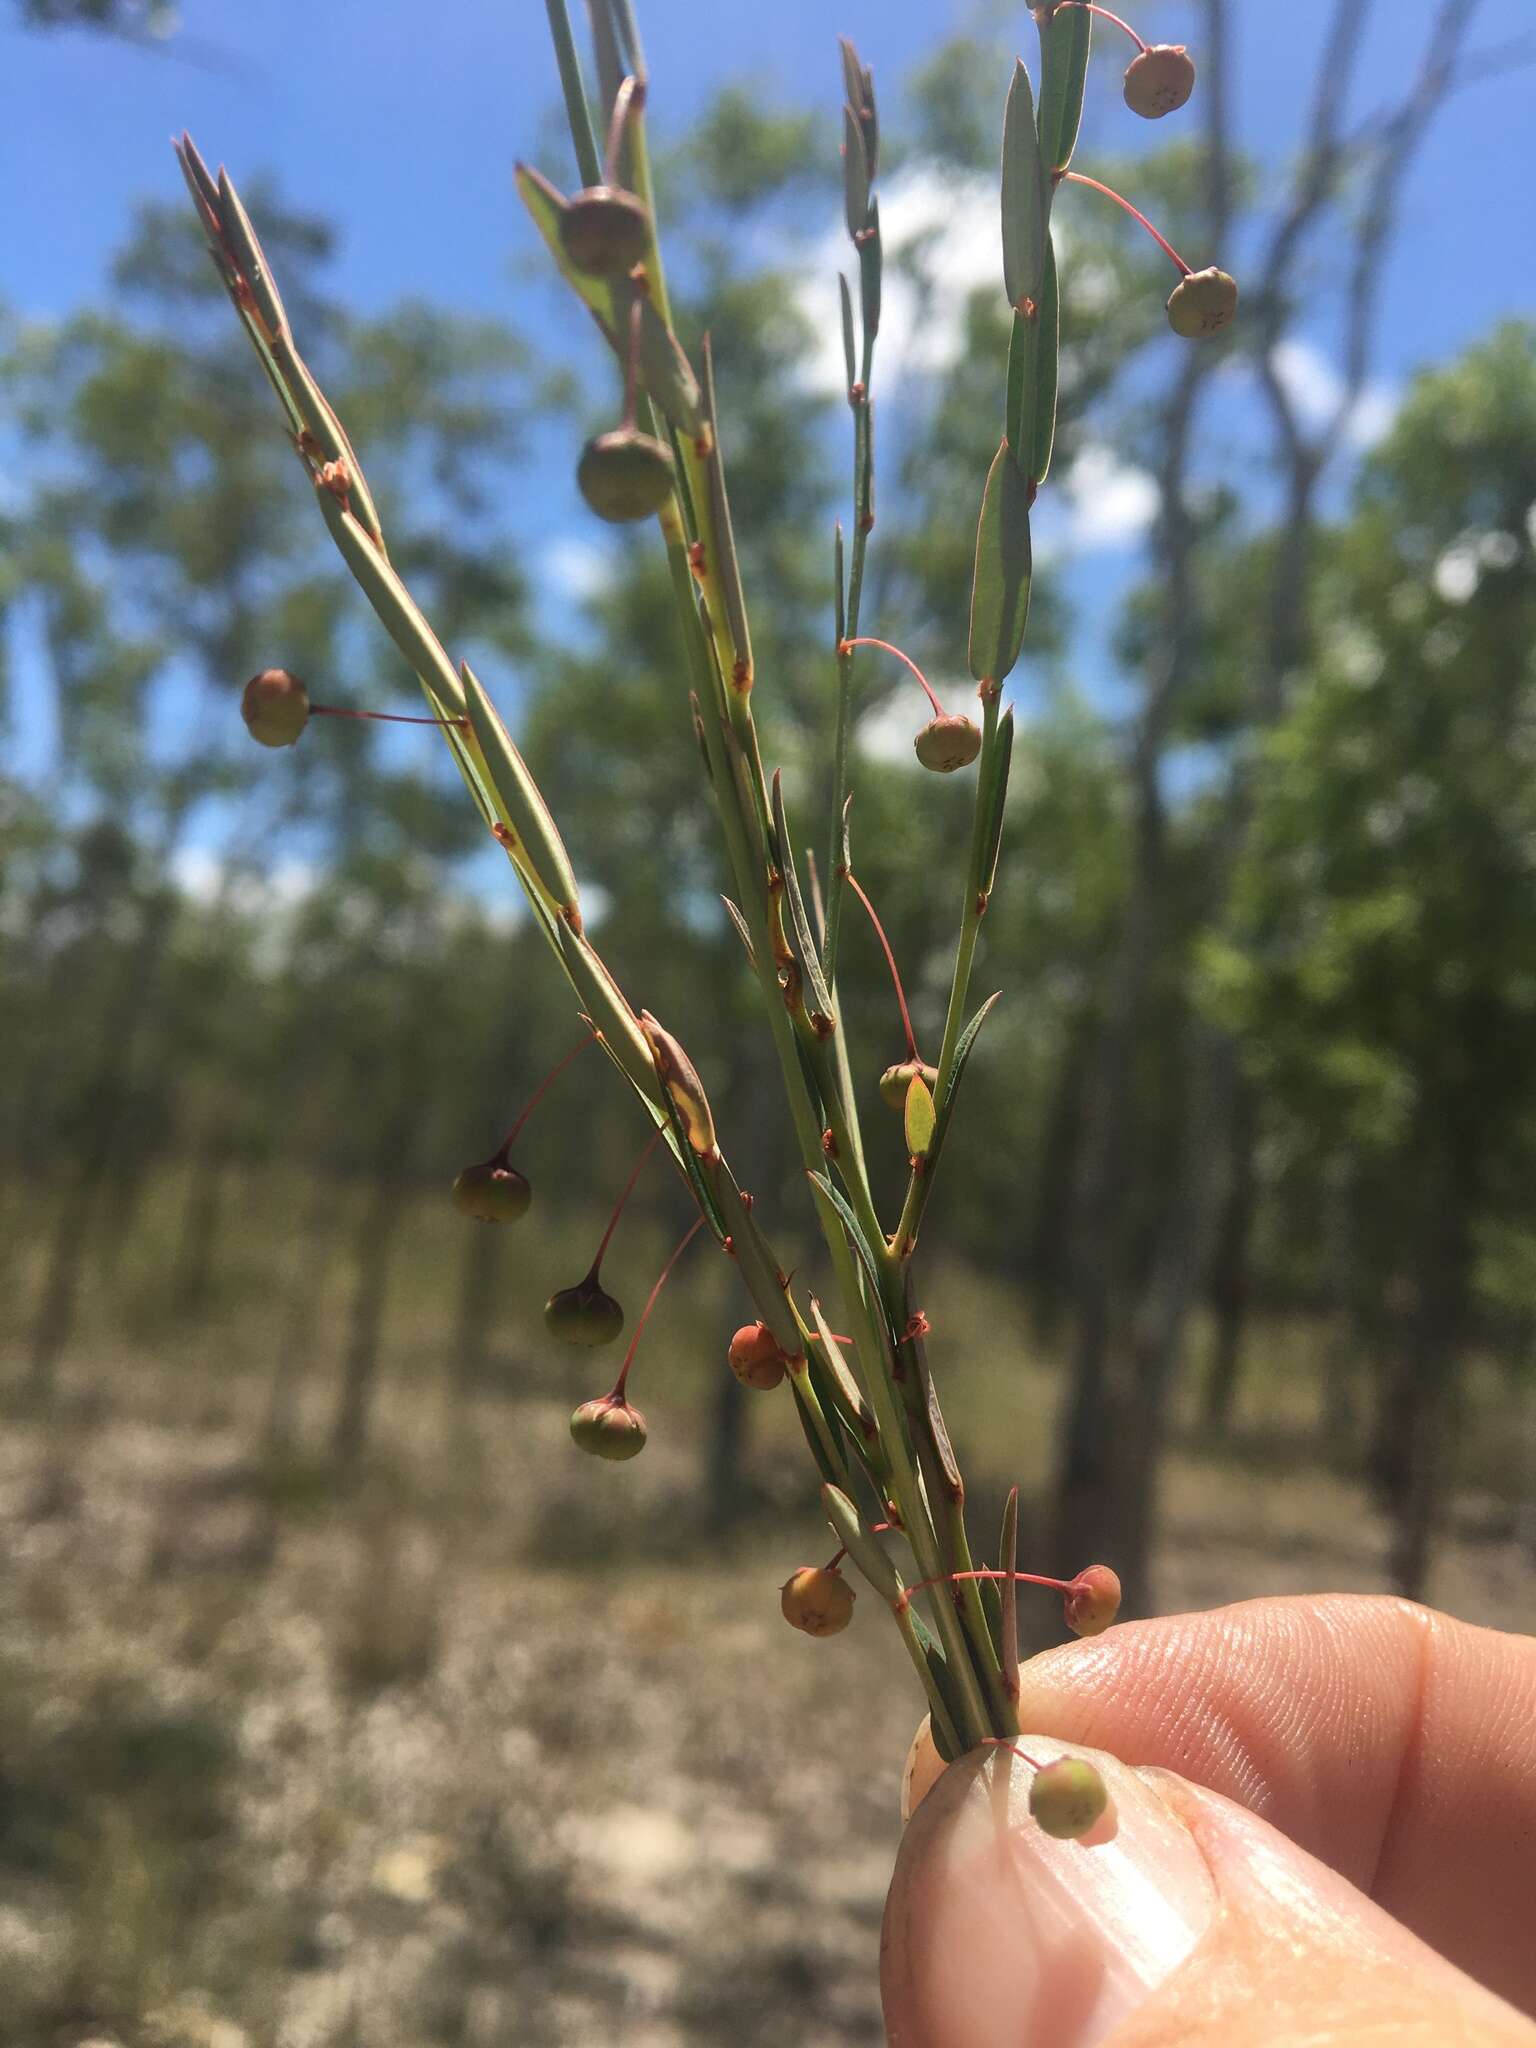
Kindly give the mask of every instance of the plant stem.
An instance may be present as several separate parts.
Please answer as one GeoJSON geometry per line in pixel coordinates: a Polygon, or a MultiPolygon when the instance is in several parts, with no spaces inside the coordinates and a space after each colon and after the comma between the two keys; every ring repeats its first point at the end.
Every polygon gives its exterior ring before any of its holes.
{"type": "Polygon", "coordinates": [[[1106,184],[1084,174],[1069,170],[1056,173],[1056,182],[1070,182],[1087,187],[1107,197],[1139,223],[1159,246],[1183,276],[1191,275],[1191,268],[1147,217],[1127,199],[1106,184]]]}
{"type": "Polygon", "coordinates": [[[656,1146],[662,1138],[664,1127],[658,1126],[644,1147],[629,1177],[612,1210],[605,1230],[592,1260],[589,1277],[596,1278],[620,1217],[637,1183],[656,1146]]]}

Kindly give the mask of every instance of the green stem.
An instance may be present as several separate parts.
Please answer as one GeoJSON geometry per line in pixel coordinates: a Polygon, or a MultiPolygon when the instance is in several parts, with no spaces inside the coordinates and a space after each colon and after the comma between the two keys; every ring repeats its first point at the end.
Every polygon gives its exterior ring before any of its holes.
{"type": "Polygon", "coordinates": [[[579,174],[584,187],[598,186],[602,181],[601,160],[565,0],[546,0],[546,7],[579,174]]]}

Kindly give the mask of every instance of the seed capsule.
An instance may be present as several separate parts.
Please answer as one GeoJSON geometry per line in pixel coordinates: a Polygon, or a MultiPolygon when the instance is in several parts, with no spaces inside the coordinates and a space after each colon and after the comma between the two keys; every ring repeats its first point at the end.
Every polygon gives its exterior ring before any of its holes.
{"type": "Polygon", "coordinates": [[[1078,1636],[1087,1637],[1103,1633],[1115,1620],[1121,1603],[1121,1582],[1111,1567],[1094,1564],[1080,1572],[1072,1582],[1063,1599],[1066,1623],[1078,1636]]]}
{"type": "Polygon", "coordinates": [[[938,1073],[936,1068],[925,1063],[909,1060],[886,1068],[878,1084],[881,1097],[886,1106],[898,1114],[904,1113],[909,1088],[912,1080],[920,1076],[931,1093],[937,1089],[938,1073]]]}
{"type": "Polygon", "coordinates": [[[624,1312],[620,1303],[606,1292],[592,1274],[588,1274],[577,1285],[555,1292],[546,1302],[544,1314],[546,1324],[552,1335],[569,1344],[584,1347],[599,1347],[616,1339],[623,1328],[624,1312]]]}
{"type": "Polygon", "coordinates": [[[310,714],[310,699],[304,683],[292,673],[280,668],[262,670],[248,681],[242,693],[241,714],[253,738],[265,746],[275,748],[293,745],[304,729],[310,714]]]}
{"type": "Polygon", "coordinates": [[[1239,296],[1237,284],[1230,275],[1214,266],[1186,275],[1174,289],[1167,302],[1168,319],[1174,332],[1184,338],[1208,338],[1230,325],[1236,314],[1239,296]]]}
{"type": "Polygon", "coordinates": [[[622,427],[589,439],[582,452],[577,469],[577,484],[587,504],[599,517],[613,524],[639,521],[660,509],[673,487],[674,467],[670,451],[658,440],[635,429],[622,427]]]}
{"type": "Polygon", "coordinates": [[[732,1372],[743,1385],[756,1390],[773,1390],[785,1378],[786,1358],[772,1332],[765,1323],[759,1321],[737,1329],[728,1347],[728,1361],[732,1372]]]}
{"type": "Polygon", "coordinates": [[[847,1627],[852,1617],[855,1595],[839,1571],[824,1567],[802,1567],[781,1587],[781,1610],[786,1620],[805,1633],[818,1638],[839,1633],[847,1627]]]}
{"type": "Polygon", "coordinates": [[[463,1214],[484,1222],[513,1222],[522,1217],[530,1206],[532,1194],[530,1182],[514,1168],[490,1160],[465,1168],[454,1181],[452,1195],[455,1205],[463,1214]]]}
{"type": "Polygon", "coordinates": [[[1133,60],[1126,71],[1123,87],[1125,102],[1132,111],[1146,119],[1159,119],[1186,105],[1197,81],[1195,64],[1184,46],[1162,44],[1146,47],[1133,60]]]}
{"type": "Polygon", "coordinates": [[[918,732],[913,743],[921,765],[935,772],[949,773],[968,765],[976,759],[981,747],[981,732],[970,719],[960,714],[944,714],[933,719],[918,732]]]}
{"type": "Polygon", "coordinates": [[[1076,1840],[1090,1832],[1105,1811],[1109,1797],[1103,1779],[1094,1766],[1080,1758],[1065,1757],[1038,1770],[1030,1786],[1029,1801],[1030,1813],[1045,1833],[1057,1839],[1076,1840]]]}
{"type": "Polygon", "coordinates": [[[631,192],[600,184],[576,193],[559,216],[559,232],[563,251],[573,267],[585,275],[611,278],[625,275],[647,255],[651,229],[650,217],[642,201],[631,192]]]}
{"type": "Polygon", "coordinates": [[[646,1422],[640,1411],[624,1400],[610,1395],[582,1403],[571,1415],[570,1430],[573,1441],[583,1452],[610,1461],[619,1462],[631,1460],[643,1450],[648,1434],[646,1422]]]}

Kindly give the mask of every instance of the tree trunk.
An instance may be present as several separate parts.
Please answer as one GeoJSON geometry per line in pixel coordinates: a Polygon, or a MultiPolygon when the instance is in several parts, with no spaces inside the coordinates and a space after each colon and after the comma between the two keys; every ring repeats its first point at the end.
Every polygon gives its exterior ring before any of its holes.
{"type": "Polygon", "coordinates": [[[318,1316],[327,1272],[339,1231],[343,1203],[334,1180],[323,1169],[316,1174],[303,1226],[295,1233],[289,1257],[291,1288],[288,1315],[273,1362],[263,1434],[263,1450],[269,1457],[282,1458],[290,1453],[296,1440],[299,1402],[304,1375],[313,1356],[318,1316]]]}
{"type": "Polygon", "coordinates": [[[1467,1334],[1471,1287],[1472,1249],[1469,1221],[1475,1184],[1472,1160],[1463,1150],[1426,1189],[1428,1211],[1416,1250],[1417,1308],[1404,1335],[1389,1400],[1390,1447],[1395,1461],[1394,1521],[1389,1568],[1394,1589],[1412,1600],[1425,1597],[1434,1545],[1441,1521],[1454,1440],[1456,1376],[1467,1334]]]}
{"type": "Polygon", "coordinates": [[[381,1141],[375,1159],[368,1196],[362,1204],[354,1253],[354,1285],[341,1387],[330,1439],[331,1456],[338,1464],[354,1465],[365,1450],[376,1393],[385,1297],[404,1209],[402,1193],[408,1151],[419,1119],[421,1097],[413,1082],[380,1127],[381,1141]]]}
{"type": "Polygon", "coordinates": [[[210,1299],[231,1161],[220,1137],[217,1117],[213,1114],[198,1139],[187,1179],[171,1300],[174,1313],[189,1321],[202,1315],[210,1299]]]}
{"type": "Polygon", "coordinates": [[[459,1270],[458,1298],[448,1382],[450,1397],[455,1406],[486,1379],[489,1360],[489,1336],[493,1319],[504,1231],[493,1224],[465,1228],[464,1248],[459,1270]]]}
{"type": "Polygon", "coordinates": [[[126,1096],[125,1082],[151,1001],[178,904],[171,890],[161,888],[146,906],[136,942],[122,961],[116,986],[103,1006],[90,1123],[71,1164],[57,1210],[40,1298],[32,1329],[25,1389],[30,1399],[44,1401],[52,1396],[59,1364],[73,1329],[86,1250],[94,1220],[109,1191],[109,1173],[126,1096]]]}
{"type": "Polygon", "coordinates": [[[1202,1395],[1202,1419],[1207,1429],[1223,1438],[1230,1433],[1242,1367],[1251,1295],[1251,1251],[1257,1199],[1255,1107],[1251,1088],[1239,1082],[1235,1091],[1229,1139],[1228,1189],[1216,1230],[1209,1291],[1213,1317],[1212,1347],[1202,1395]]]}

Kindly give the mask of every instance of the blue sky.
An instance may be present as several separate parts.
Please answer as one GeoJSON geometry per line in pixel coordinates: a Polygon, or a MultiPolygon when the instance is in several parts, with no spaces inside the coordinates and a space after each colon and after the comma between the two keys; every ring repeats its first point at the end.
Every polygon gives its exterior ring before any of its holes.
{"type": "MultiPolygon", "coordinates": [[[[58,316],[97,294],[136,198],[180,190],[167,139],[184,125],[248,185],[256,172],[276,167],[288,195],[335,220],[342,234],[337,289],[369,309],[413,291],[530,326],[548,319],[550,302],[529,278],[535,243],[510,187],[513,158],[536,153],[559,184],[570,183],[570,162],[544,144],[557,87],[538,0],[449,0],[432,8],[386,0],[185,0],[183,41],[149,53],[90,36],[25,34],[0,15],[0,298],[26,317],[58,316]]],[[[1529,120],[1534,71],[1508,66],[1452,98],[1415,168],[1387,286],[1374,410],[1382,420],[1411,372],[1467,344],[1503,313],[1534,310],[1528,193],[1536,186],[1536,125],[1529,120]]],[[[820,105],[831,152],[839,90],[834,32],[851,33],[880,79],[888,129],[899,128],[899,81],[949,32],[1010,21],[1026,57],[1035,49],[1027,7],[977,9],[948,0],[774,0],[772,7],[692,0],[639,0],[659,125],[683,124],[724,81],[750,77],[761,97],[820,105]]],[[[1330,0],[1233,0],[1237,69],[1234,129],[1244,146],[1277,166],[1295,135],[1330,0]]],[[[1098,473],[1078,479],[1081,516],[1060,515],[1059,538],[1075,550],[1072,589],[1101,618],[1136,563],[1138,487],[1106,450],[1098,473]]],[[[1375,0],[1361,111],[1387,97],[1409,69],[1434,12],[1431,0],[1375,0]]],[[[1079,163],[1159,139],[1121,107],[1109,73],[1091,90],[1079,163]]],[[[536,539],[552,572],[580,581],[593,544],[568,493],[560,492],[536,539]]],[[[1473,46],[1496,52],[1533,33],[1533,0],[1483,0],[1473,46]]],[[[1127,10],[1145,35],[1199,43],[1192,0],[1131,0],[1127,10]]],[[[1331,306],[1327,292],[1293,369],[1300,384],[1327,389],[1331,306]]],[[[805,219],[806,250],[838,250],[831,209],[805,219]]],[[[1243,394],[1232,391],[1229,459],[1243,463],[1243,394]]],[[[1103,671],[1103,641],[1088,634],[1081,660],[1090,676],[1103,671]]],[[[949,238],[949,257],[964,280],[968,223],[949,238]]],[[[977,214],[983,246],[996,216],[977,214]]]]}

